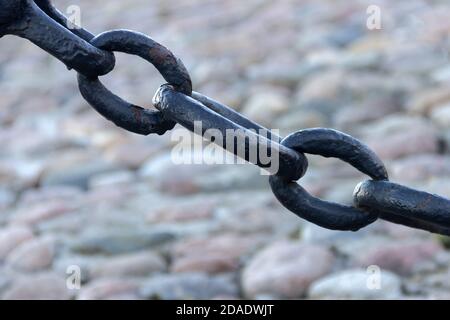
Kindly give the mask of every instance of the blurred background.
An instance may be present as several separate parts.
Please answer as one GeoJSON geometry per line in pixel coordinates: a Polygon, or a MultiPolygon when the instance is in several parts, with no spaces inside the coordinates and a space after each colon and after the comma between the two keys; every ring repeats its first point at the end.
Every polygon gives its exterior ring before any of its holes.
{"type": "MultiPolygon", "coordinates": [[[[63,64],[23,39],[7,36],[0,40],[0,299],[169,299],[264,298],[315,299],[338,298],[380,299],[450,298],[450,255],[447,238],[380,221],[355,233],[329,231],[307,223],[282,207],[271,193],[267,180],[254,165],[176,165],[171,161],[171,135],[142,137],[117,128],[90,108],[78,92],[75,72],[66,70],[63,64]],[[82,286],[76,287],[78,275],[82,286]]],[[[64,12],[69,5],[80,5],[82,26],[94,33],[120,28],[143,32],[170,49],[183,60],[192,77],[195,90],[229,105],[269,128],[280,129],[283,135],[309,127],[331,127],[352,134],[372,147],[386,164],[391,180],[450,198],[450,5],[448,1],[312,0],[206,0],[111,0],[54,0],[54,5],[64,12]],[[367,29],[368,5],[378,5],[381,10],[381,30],[367,29]]],[[[136,57],[117,54],[117,68],[101,80],[115,93],[136,104],[151,108],[151,99],[163,79],[152,66],[136,57]]],[[[333,201],[351,204],[354,185],[367,178],[340,161],[309,156],[310,168],[300,183],[312,194],[333,201]]]]}

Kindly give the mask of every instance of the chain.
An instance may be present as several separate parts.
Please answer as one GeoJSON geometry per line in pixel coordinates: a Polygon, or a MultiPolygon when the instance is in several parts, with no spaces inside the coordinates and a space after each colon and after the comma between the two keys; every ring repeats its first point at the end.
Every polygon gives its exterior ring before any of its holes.
{"type": "Polygon", "coordinates": [[[79,89],[83,97],[97,112],[123,129],[139,134],[146,135],[154,133],[162,135],[178,124],[196,133],[196,122],[202,122],[201,133],[205,135],[211,129],[218,130],[223,138],[219,140],[210,135],[209,139],[237,156],[270,172],[269,183],[276,198],[288,209],[300,217],[325,228],[336,230],[358,230],[380,219],[444,235],[450,235],[450,200],[440,196],[416,190],[390,182],[384,165],[377,155],[364,144],[353,137],[333,129],[317,128],[302,130],[282,138],[223,104],[192,90],[192,83],[188,72],[182,62],[170,50],[143,34],[127,30],[113,30],[95,36],[83,28],[70,29],[67,18],[51,5],[50,0],[0,0],[0,37],[9,34],[27,39],[64,63],[69,68],[78,72],[79,89]],[[312,196],[296,182],[307,172],[308,164],[305,154],[312,154],[341,159],[372,178],[356,186],[353,196],[353,207],[321,200],[312,196]],[[153,99],[156,110],[150,110],[131,104],[112,93],[97,78],[108,73],[115,67],[114,52],[122,52],[138,56],[153,64],[167,82],[159,88],[153,99]],[[264,148],[270,156],[277,155],[280,164],[275,169],[260,156],[253,157],[251,151],[264,148]],[[238,131],[239,135],[231,138],[226,134],[227,130],[238,131]]]}

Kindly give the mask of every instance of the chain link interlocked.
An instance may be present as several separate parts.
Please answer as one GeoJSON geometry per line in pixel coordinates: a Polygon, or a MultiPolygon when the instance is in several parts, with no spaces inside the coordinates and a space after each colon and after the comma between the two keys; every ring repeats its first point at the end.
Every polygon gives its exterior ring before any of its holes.
{"type": "Polygon", "coordinates": [[[0,0],[0,37],[9,33],[29,40],[61,61],[69,68],[77,71],[80,92],[87,102],[104,117],[126,130],[143,135],[154,133],[161,135],[179,124],[193,132],[195,121],[202,121],[202,134],[212,128],[223,133],[223,141],[211,140],[238,156],[271,172],[270,185],[277,199],[288,209],[304,219],[328,229],[355,231],[372,223],[379,218],[396,223],[445,235],[450,235],[450,199],[416,190],[390,182],[384,165],[377,155],[364,144],[353,137],[333,129],[317,128],[298,131],[283,139],[228,107],[193,90],[189,73],[181,61],[170,50],[143,34],[127,30],[112,30],[96,36],[81,28],[71,29],[66,17],[53,7],[49,0],[0,0]],[[354,206],[347,206],[321,200],[312,196],[296,182],[307,172],[308,163],[305,154],[312,154],[342,159],[372,179],[359,184],[354,191],[354,206]],[[114,51],[136,55],[152,63],[168,83],[161,86],[152,101],[157,110],[150,110],[128,103],[105,88],[98,78],[114,69],[115,64],[114,51]],[[252,158],[249,151],[263,147],[268,148],[268,153],[279,155],[279,168],[275,171],[258,157],[252,158]],[[238,130],[247,138],[242,141],[227,141],[226,130],[238,130]],[[241,155],[236,147],[242,147],[246,151],[241,155]]]}

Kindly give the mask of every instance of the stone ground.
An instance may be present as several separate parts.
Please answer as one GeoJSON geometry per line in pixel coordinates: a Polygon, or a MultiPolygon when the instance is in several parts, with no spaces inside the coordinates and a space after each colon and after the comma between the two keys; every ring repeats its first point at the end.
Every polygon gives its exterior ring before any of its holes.
{"type": "MultiPolygon", "coordinates": [[[[253,166],[174,165],[170,156],[172,142],[169,135],[145,137],[127,133],[102,118],[83,101],[77,89],[75,72],[68,72],[62,64],[21,38],[5,37],[1,39],[0,62],[0,295],[1,299],[95,299],[336,298],[422,298],[431,299],[450,298],[450,256],[448,239],[380,221],[358,232],[331,232],[304,222],[283,208],[275,199],[264,176],[253,166]],[[65,285],[81,271],[81,289],[65,285]],[[371,290],[376,284],[377,267],[381,269],[381,289],[371,290]]],[[[449,61],[450,7],[447,1],[356,1],[316,0],[276,1],[264,0],[190,1],[136,0],[118,1],[54,1],[61,10],[74,3],[82,7],[82,25],[96,33],[115,28],[135,29],[151,36],[181,57],[193,77],[194,89],[223,102],[271,128],[280,128],[283,134],[310,127],[324,126],[343,130],[367,142],[385,162],[393,181],[450,197],[450,65],[449,61]],[[382,7],[382,30],[366,29],[366,8],[373,3],[382,7]]],[[[347,165],[334,160],[310,157],[310,169],[301,184],[316,196],[349,204],[354,186],[365,178],[347,165]]],[[[151,66],[134,57],[119,54],[116,70],[103,79],[110,89],[133,102],[151,108],[151,98],[163,80],[151,66]]]]}

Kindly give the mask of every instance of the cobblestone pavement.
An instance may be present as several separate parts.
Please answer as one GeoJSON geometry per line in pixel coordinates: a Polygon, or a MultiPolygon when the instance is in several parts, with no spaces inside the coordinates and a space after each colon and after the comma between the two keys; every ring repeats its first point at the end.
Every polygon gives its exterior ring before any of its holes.
{"type": "MultiPolygon", "coordinates": [[[[18,38],[5,37],[0,40],[0,295],[1,299],[131,299],[294,298],[424,298],[429,299],[450,298],[450,256],[448,239],[380,221],[358,232],[331,232],[304,222],[278,204],[257,168],[247,165],[175,165],[171,159],[172,135],[143,137],[125,132],[101,117],[83,101],[77,89],[75,73],[28,42],[18,38]],[[81,274],[81,289],[72,285],[79,270],[81,274]],[[377,271],[381,271],[381,287],[377,290],[377,271]]],[[[193,77],[194,89],[236,108],[256,121],[287,134],[303,128],[323,126],[343,130],[367,142],[384,160],[393,181],[450,197],[450,65],[449,61],[450,7],[447,1],[426,1],[247,0],[185,0],[67,1],[53,1],[63,11],[70,5],[80,5],[83,26],[96,33],[119,27],[144,32],[173,50],[182,59],[193,77]],[[372,3],[381,7],[382,30],[367,30],[367,8],[372,3]]],[[[151,98],[163,80],[153,67],[136,58],[117,53],[117,68],[103,79],[109,88],[136,104],[151,108],[151,98]]],[[[348,166],[333,160],[310,156],[310,169],[301,184],[316,196],[349,204],[354,186],[364,178],[348,166]]]]}

